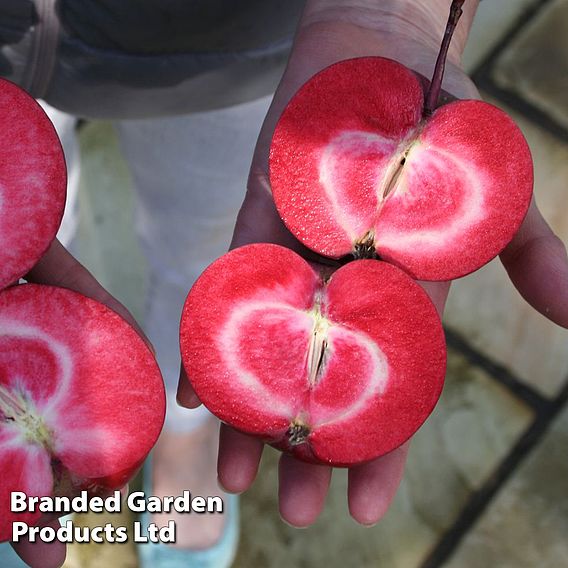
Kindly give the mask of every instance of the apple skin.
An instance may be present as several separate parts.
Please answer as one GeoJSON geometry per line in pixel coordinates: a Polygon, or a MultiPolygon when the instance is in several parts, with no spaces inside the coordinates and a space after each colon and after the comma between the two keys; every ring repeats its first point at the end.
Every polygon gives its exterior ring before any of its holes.
{"type": "Polygon", "coordinates": [[[55,237],[61,221],[65,204],[67,179],[65,162],[61,145],[53,125],[39,104],[21,88],[6,80],[0,78],[0,146],[2,153],[0,160],[0,289],[15,282],[29,271],[43,255],[55,237]]]}
{"type": "Polygon", "coordinates": [[[0,292],[0,468],[3,472],[0,481],[0,542],[11,537],[11,523],[18,520],[33,524],[39,519],[39,513],[10,513],[10,491],[23,491],[32,496],[73,495],[84,489],[95,495],[122,487],[136,472],[155,443],[162,428],[165,412],[165,394],[161,375],[153,354],[135,330],[117,314],[104,305],[70,290],[42,285],[27,284],[10,287],[0,292]]]}
{"type": "Polygon", "coordinates": [[[438,108],[431,117],[423,118],[424,99],[422,82],[415,74],[397,62],[379,57],[362,57],[339,62],[321,71],[300,88],[284,110],[276,127],[270,150],[269,171],[274,200],[280,215],[289,230],[305,245],[319,254],[336,259],[352,254],[363,244],[380,258],[398,266],[414,278],[424,280],[451,280],[473,272],[496,256],[511,240],[525,217],[532,196],[533,170],[530,150],[520,130],[504,112],[490,104],[475,100],[456,101],[438,108]]]}
{"type": "Polygon", "coordinates": [[[272,244],[253,244],[233,250],[210,265],[192,287],[182,313],[180,339],[183,366],[196,393],[207,408],[225,422],[239,430],[257,437],[306,461],[344,466],[365,462],[392,451],[416,432],[435,406],[444,383],[446,355],[444,336],[438,313],[423,289],[396,267],[376,260],[357,260],[338,269],[325,281],[307,262],[291,250],[272,244]]]}

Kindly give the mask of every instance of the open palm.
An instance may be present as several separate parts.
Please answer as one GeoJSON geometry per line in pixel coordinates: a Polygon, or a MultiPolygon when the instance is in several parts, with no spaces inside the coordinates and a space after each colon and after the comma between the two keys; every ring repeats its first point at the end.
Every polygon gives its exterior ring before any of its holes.
{"type": "MultiPolygon", "coordinates": [[[[329,264],[330,260],[319,258],[300,244],[286,229],[279,217],[272,199],[268,173],[268,157],[270,142],[276,123],[287,102],[300,86],[321,69],[340,60],[363,55],[383,55],[399,61],[425,76],[430,75],[437,53],[427,46],[411,40],[395,42],[378,32],[344,24],[320,23],[299,33],[289,65],[262,128],[253,159],[246,198],[239,215],[232,244],[232,248],[255,242],[270,242],[290,247],[312,261],[329,264]]],[[[562,326],[568,327],[568,263],[565,247],[548,226],[533,200],[526,218],[514,239],[501,254],[501,259],[513,283],[528,302],[547,317],[562,326]]],[[[409,444],[408,443],[387,455],[349,470],[348,502],[351,515],[360,523],[367,525],[376,523],[386,512],[401,480],[409,444]]],[[[281,516],[292,525],[305,526],[313,523],[322,510],[332,474],[332,468],[304,463],[284,453],[280,458],[279,477],[279,496],[281,516]]],[[[250,486],[256,475],[263,446],[263,442],[222,425],[218,469],[220,484],[230,492],[242,492],[250,486]]],[[[447,66],[444,88],[457,98],[479,98],[479,93],[459,66],[451,63],[447,66]]],[[[449,282],[421,282],[441,316],[450,286],[449,282]]],[[[186,379],[182,377],[179,396],[180,403],[192,407],[200,404],[186,379]]]]}

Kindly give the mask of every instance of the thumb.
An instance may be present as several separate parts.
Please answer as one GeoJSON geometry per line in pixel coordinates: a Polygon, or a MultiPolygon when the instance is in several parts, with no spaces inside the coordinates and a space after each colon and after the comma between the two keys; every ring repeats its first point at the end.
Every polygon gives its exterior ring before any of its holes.
{"type": "MultiPolygon", "coordinates": [[[[48,543],[41,541],[31,542],[26,538],[20,542],[12,543],[13,549],[24,562],[29,566],[33,568],[58,568],[63,565],[66,557],[66,544],[55,539],[52,543],[48,543]]],[[[55,519],[44,523],[43,526],[47,527],[51,527],[56,531],[60,526],[59,521],[55,519]]]]}
{"type": "Polygon", "coordinates": [[[568,259],[565,245],[553,232],[539,211],[533,199],[526,217],[517,234],[513,240],[499,256],[511,280],[524,299],[539,312],[552,321],[563,327],[568,328],[568,259]]]}
{"type": "Polygon", "coordinates": [[[58,240],[54,240],[45,254],[29,273],[24,277],[27,281],[35,283],[62,287],[75,291],[104,304],[125,319],[139,334],[155,355],[155,350],[146,336],[128,309],[111,295],[95,278],[58,240]]]}

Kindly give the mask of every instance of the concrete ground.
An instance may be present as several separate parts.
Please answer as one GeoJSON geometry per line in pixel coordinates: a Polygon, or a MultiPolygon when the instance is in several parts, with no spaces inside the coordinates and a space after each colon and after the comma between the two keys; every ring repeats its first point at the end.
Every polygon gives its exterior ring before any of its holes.
{"type": "MultiPolygon", "coordinates": [[[[453,287],[445,319],[450,350],[447,385],[436,411],[415,438],[404,482],[385,521],[370,529],[358,526],[347,516],[345,471],[336,471],[324,514],[313,527],[299,531],[285,525],[278,516],[276,497],[276,451],[266,450],[257,483],[242,499],[242,538],[235,566],[241,568],[335,567],[434,568],[560,568],[568,564],[568,334],[528,308],[511,285],[497,260],[453,287]]],[[[486,98],[509,112],[523,129],[535,157],[537,201],[556,232],[568,243],[568,29],[568,0],[494,0],[482,2],[464,61],[486,98]]],[[[131,229],[132,194],[128,173],[119,156],[112,127],[105,123],[88,123],[81,132],[84,166],[81,199],[80,256],[99,278],[138,315],[142,316],[144,264],[131,229]]],[[[135,549],[130,545],[72,545],[66,567],[71,568],[134,568],[137,564],[135,549]]],[[[79,521],[101,524],[99,517],[79,521]]]]}

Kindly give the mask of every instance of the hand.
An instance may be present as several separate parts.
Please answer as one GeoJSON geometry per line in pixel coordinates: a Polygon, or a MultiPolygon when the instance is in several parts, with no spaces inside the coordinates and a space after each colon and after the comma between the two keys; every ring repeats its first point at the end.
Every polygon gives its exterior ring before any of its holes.
{"type": "MultiPolygon", "coordinates": [[[[56,239],[45,254],[36,265],[25,277],[26,281],[62,287],[74,290],[106,305],[120,315],[131,325],[135,328],[151,349],[153,349],[150,343],[128,310],[105,290],[96,280],[56,239]]],[[[23,561],[33,568],[56,568],[63,564],[66,554],[66,544],[61,542],[45,543],[38,541],[33,543],[26,540],[11,545],[23,561]]],[[[60,521],[53,515],[44,515],[36,525],[50,526],[57,530],[60,521]]]]}
{"type": "Polygon", "coordinates": [[[154,353],[152,345],[130,312],[107,291],[103,287],[83,265],[69,253],[56,238],[43,256],[24,278],[27,282],[56,286],[71,289],[104,304],[117,313],[135,329],[154,353]]]}
{"type": "MultiPolygon", "coordinates": [[[[395,59],[426,77],[430,77],[450,2],[436,2],[442,8],[439,35],[418,37],[416,21],[411,20],[408,12],[399,7],[392,23],[388,19],[388,2],[384,2],[372,28],[362,25],[370,15],[354,11],[350,22],[343,11],[340,20],[329,4],[350,4],[339,0],[330,2],[325,10],[316,10],[318,2],[309,2],[295,44],[288,68],[276,94],[262,129],[255,152],[246,197],[237,221],[232,248],[253,242],[272,242],[292,248],[307,258],[324,263],[330,263],[304,248],[286,229],[278,215],[272,199],[267,171],[269,145],[275,125],[288,100],[304,82],[321,69],[339,60],[362,55],[379,55],[395,59]]],[[[540,214],[533,199],[528,215],[517,235],[500,257],[516,287],[532,306],[558,324],[568,327],[568,261],[565,248],[552,232],[540,214]]],[[[395,494],[403,473],[409,443],[374,461],[350,469],[348,495],[350,513],[356,521],[366,525],[374,524],[385,514],[395,494]]],[[[279,471],[279,498],[281,516],[292,525],[306,526],[314,522],[322,509],[331,478],[331,468],[303,463],[288,455],[281,455],[279,471]]],[[[230,492],[245,491],[255,479],[263,443],[223,425],[221,429],[218,472],[221,485],[230,492]]],[[[456,42],[450,54],[443,87],[458,98],[480,98],[477,90],[461,69],[458,61],[477,2],[466,3],[465,19],[456,33],[456,42]]],[[[449,291],[449,283],[423,282],[423,286],[441,314],[449,291]]],[[[181,376],[178,401],[189,408],[200,403],[186,378],[181,376]]],[[[419,3],[415,2],[417,10],[412,14],[416,19],[432,17],[420,12],[419,3]]]]}

